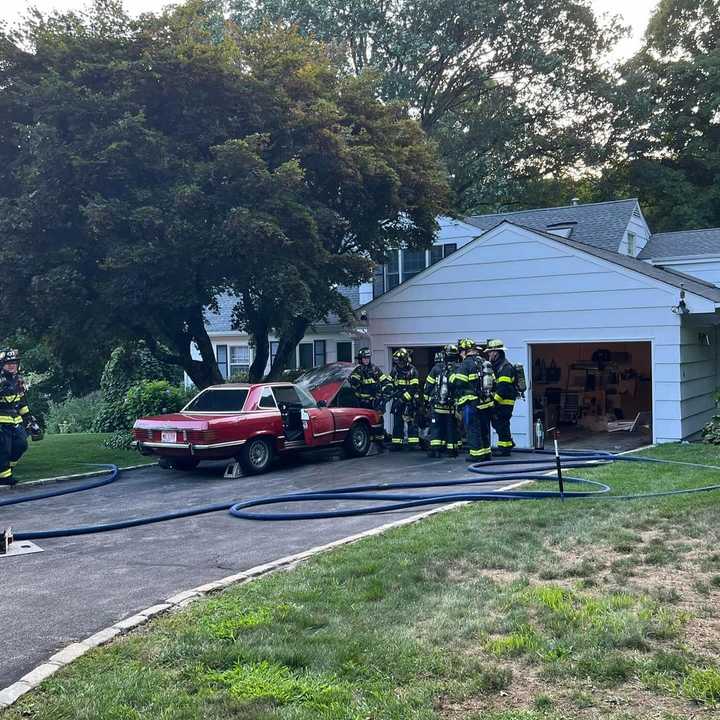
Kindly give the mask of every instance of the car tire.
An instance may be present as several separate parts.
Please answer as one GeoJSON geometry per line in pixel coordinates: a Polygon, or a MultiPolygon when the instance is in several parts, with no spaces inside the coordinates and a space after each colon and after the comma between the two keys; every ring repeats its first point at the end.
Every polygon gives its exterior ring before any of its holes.
{"type": "Polygon", "coordinates": [[[369,426],[363,422],[356,422],[349,430],[343,445],[345,453],[348,457],[362,457],[368,454],[372,443],[372,439],[369,426]]]}
{"type": "Polygon", "coordinates": [[[160,457],[157,464],[162,468],[183,471],[190,471],[195,469],[199,465],[199,460],[192,458],[176,458],[160,457]]]}
{"type": "Polygon", "coordinates": [[[251,475],[263,473],[268,469],[272,461],[273,455],[273,450],[271,444],[267,438],[257,437],[249,440],[244,444],[240,453],[238,459],[244,472],[251,475]]]}

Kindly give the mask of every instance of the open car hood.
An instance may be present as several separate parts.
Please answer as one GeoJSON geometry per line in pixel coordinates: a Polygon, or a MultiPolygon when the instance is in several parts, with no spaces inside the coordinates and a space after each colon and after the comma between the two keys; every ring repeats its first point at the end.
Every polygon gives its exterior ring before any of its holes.
{"type": "Polygon", "coordinates": [[[295,384],[307,391],[318,401],[324,401],[330,405],[354,369],[355,364],[346,362],[335,362],[308,371],[295,380],[295,384]]]}

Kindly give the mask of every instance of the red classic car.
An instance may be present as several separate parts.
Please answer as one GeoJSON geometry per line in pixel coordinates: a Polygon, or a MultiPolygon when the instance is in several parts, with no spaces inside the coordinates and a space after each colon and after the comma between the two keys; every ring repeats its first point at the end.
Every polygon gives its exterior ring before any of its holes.
{"type": "Polygon", "coordinates": [[[335,363],[306,373],[294,384],[287,382],[215,385],[202,390],[178,413],[137,419],[132,432],[140,453],[158,455],[162,466],[179,469],[193,469],[201,460],[236,459],[246,473],[256,474],[266,471],[275,456],[285,453],[341,445],[348,456],[363,456],[369,451],[374,433],[382,434],[382,414],[374,410],[352,407],[356,400],[346,381],[354,366],[348,363],[335,363]]]}

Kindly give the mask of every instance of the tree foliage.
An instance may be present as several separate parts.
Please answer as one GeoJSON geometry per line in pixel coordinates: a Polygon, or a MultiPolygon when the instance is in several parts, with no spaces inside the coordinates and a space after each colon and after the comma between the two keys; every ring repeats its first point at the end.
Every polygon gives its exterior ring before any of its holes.
{"type": "Polygon", "coordinates": [[[279,372],[288,347],[307,325],[332,310],[347,313],[347,305],[334,287],[362,280],[390,244],[428,245],[447,194],[443,169],[422,131],[400,106],[379,101],[372,79],[346,76],[321,45],[290,30],[267,29],[250,36],[228,25],[218,29],[217,14],[202,1],[131,21],[114,0],[98,0],[90,12],[32,16],[18,31],[0,33],[0,258],[6,274],[0,306],[0,323],[21,325],[56,349],[142,338],[155,354],[182,367],[199,387],[222,380],[204,324],[203,307],[212,307],[218,292],[231,291],[238,295],[237,323],[254,335],[261,356],[271,330],[280,332],[281,348],[273,372],[279,372]],[[19,323],[10,299],[23,298],[23,321],[19,323]]]}
{"type": "Polygon", "coordinates": [[[615,159],[599,186],[600,191],[617,196],[637,193],[654,231],[720,226],[720,2],[716,0],[661,0],[650,20],[642,49],[621,68],[623,82],[618,87],[615,108],[615,159]]]}
{"type": "Polygon", "coordinates": [[[549,0],[540,4],[531,0],[412,0],[261,0],[253,5],[239,0],[231,4],[240,23],[252,28],[269,21],[297,25],[305,32],[332,44],[350,71],[358,75],[370,69],[380,72],[383,97],[408,103],[425,128],[438,142],[452,176],[458,207],[461,211],[486,210],[524,201],[523,191],[539,178],[598,161],[600,156],[599,131],[609,122],[610,76],[603,64],[604,56],[622,31],[615,20],[599,23],[586,0],[549,0]]]}

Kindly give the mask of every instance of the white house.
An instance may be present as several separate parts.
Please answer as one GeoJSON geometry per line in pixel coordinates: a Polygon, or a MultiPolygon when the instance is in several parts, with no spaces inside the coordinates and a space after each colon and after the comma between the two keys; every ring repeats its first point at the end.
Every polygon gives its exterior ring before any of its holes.
{"type": "Polygon", "coordinates": [[[525,401],[518,401],[511,425],[517,444],[530,445],[532,417],[543,417],[548,425],[560,420],[588,432],[606,431],[640,415],[656,442],[676,441],[696,435],[714,412],[714,393],[720,382],[718,361],[720,288],[720,230],[698,232],[695,244],[688,240],[694,233],[651,234],[636,199],[465,218],[465,222],[445,220],[435,245],[455,244],[451,252],[426,252],[424,267],[416,271],[417,258],[410,258],[410,272],[403,278],[403,255],[382,270],[383,292],[361,308],[368,323],[374,362],[387,369],[394,349],[401,346],[412,348],[421,375],[428,371],[435,350],[466,335],[478,339],[498,337],[506,341],[511,361],[524,363],[531,386],[525,401]]]}

